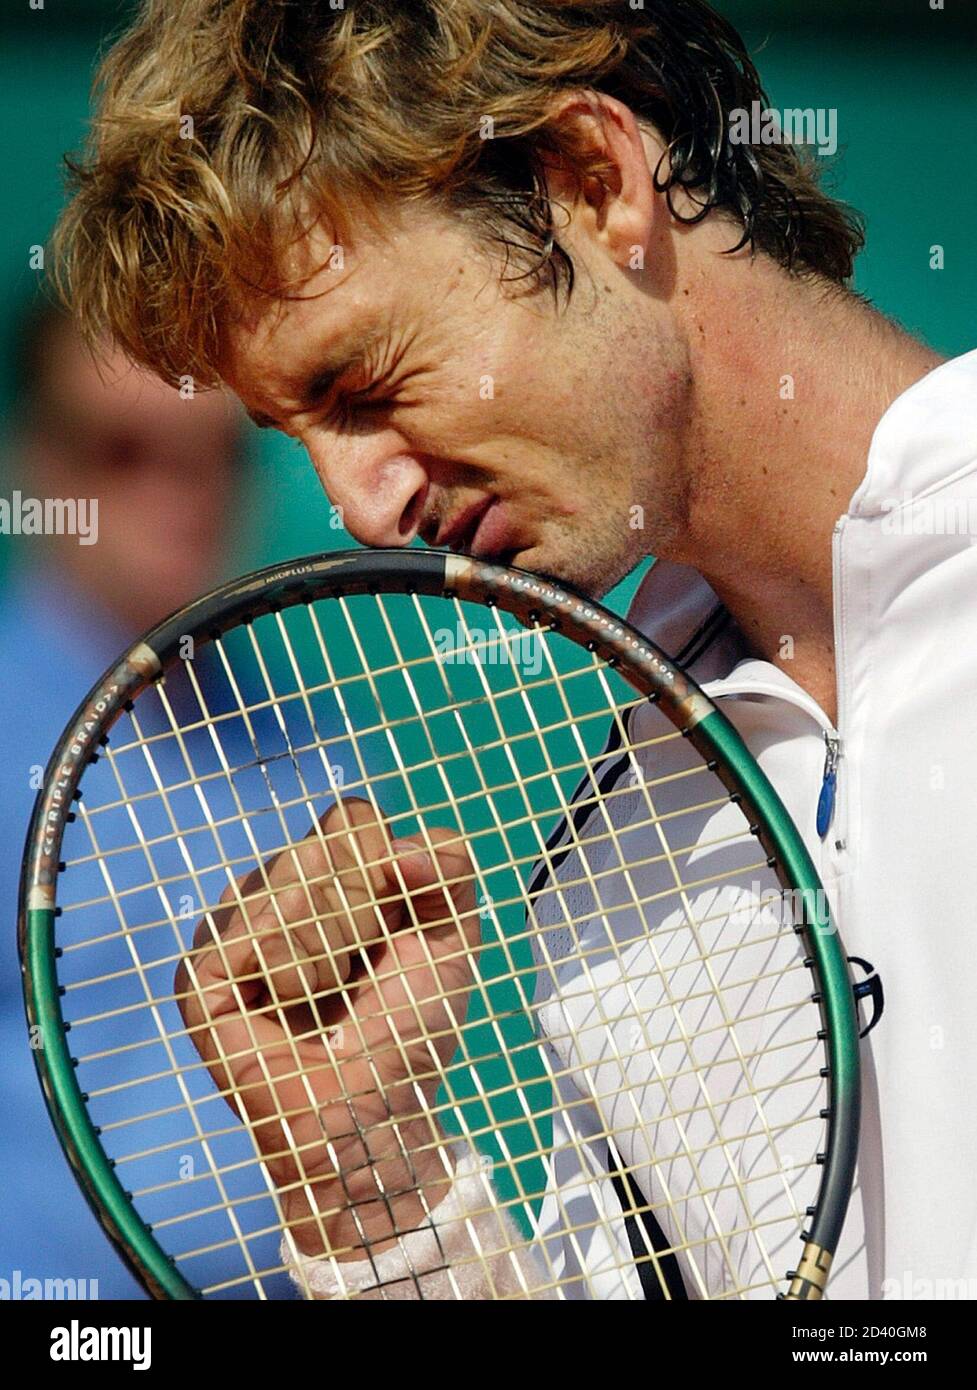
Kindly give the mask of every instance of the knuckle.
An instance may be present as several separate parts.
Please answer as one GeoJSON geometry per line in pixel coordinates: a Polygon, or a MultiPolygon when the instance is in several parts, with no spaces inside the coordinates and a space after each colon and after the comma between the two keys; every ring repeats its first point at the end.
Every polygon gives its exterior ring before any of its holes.
{"type": "Polygon", "coordinates": [[[243,891],[245,875],[227,884],[221,892],[218,900],[219,906],[224,907],[236,905],[243,891]]]}
{"type": "Polygon", "coordinates": [[[307,885],[297,883],[280,890],[274,895],[278,910],[274,916],[280,916],[286,926],[294,926],[315,918],[315,907],[310,890],[307,885]]]}
{"type": "Polygon", "coordinates": [[[195,951],[213,945],[215,940],[219,933],[211,916],[208,914],[199,919],[195,928],[192,941],[192,946],[195,951]]]}
{"type": "Polygon", "coordinates": [[[326,811],[320,821],[322,828],[341,829],[351,824],[361,824],[367,820],[377,820],[371,803],[363,797],[350,797],[340,798],[326,811]]]}

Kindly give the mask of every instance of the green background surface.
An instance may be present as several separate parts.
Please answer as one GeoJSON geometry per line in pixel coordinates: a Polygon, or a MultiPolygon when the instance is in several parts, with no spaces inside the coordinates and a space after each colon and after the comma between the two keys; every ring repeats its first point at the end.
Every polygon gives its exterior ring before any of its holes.
{"type": "MultiPolygon", "coordinates": [[[[973,125],[976,17],[971,0],[946,0],[945,9],[933,11],[928,0],[727,0],[719,7],[743,28],[775,106],[837,107],[841,147],[831,166],[834,188],[867,215],[869,242],[858,266],[857,288],[937,349],[951,356],[973,347],[977,289],[977,266],[972,250],[977,214],[973,125]],[[930,246],[945,247],[946,269],[929,269],[930,246]]],[[[27,267],[30,247],[47,240],[61,197],[60,156],[77,145],[83,133],[92,65],[107,36],[120,25],[128,7],[113,0],[45,0],[44,10],[30,10],[28,0],[6,0],[0,102],[6,139],[0,244],[0,324],[6,325],[37,275],[27,267]]],[[[246,524],[230,564],[238,570],[296,554],[348,543],[346,533],[330,528],[327,505],[302,454],[284,440],[256,435],[250,444],[257,463],[251,474],[246,524]]],[[[15,349],[6,326],[3,341],[5,369],[0,377],[0,410],[9,407],[9,353],[15,349]]],[[[16,485],[16,464],[4,449],[3,489],[16,485]]],[[[10,542],[0,537],[0,568],[10,542]]],[[[624,603],[630,585],[614,597],[624,603]]]]}

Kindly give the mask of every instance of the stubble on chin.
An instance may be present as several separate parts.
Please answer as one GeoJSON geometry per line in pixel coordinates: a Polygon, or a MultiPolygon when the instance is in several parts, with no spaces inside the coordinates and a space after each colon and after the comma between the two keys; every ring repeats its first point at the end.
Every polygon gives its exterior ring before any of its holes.
{"type": "Polygon", "coordinates": [[[572,524],[561,526],[557,532],[548,536],[539,546],[516,557],[515,563],[548,578],[570,586],[596,600],[601,600],[631,573],[647,554],[640,532],[629,528],[628,518],[610,515],[588,518],[581,513],[572,524]]]}

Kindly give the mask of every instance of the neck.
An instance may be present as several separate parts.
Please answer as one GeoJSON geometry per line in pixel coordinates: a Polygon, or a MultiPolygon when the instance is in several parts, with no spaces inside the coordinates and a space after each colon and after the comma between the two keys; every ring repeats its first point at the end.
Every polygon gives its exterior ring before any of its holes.
{"type": "Polygon", "coordinates": [[[686,471],[690,482],[687,527],[678,559],[697,568],[731,611],[759,655],[784,668],[836,721],[832,565],[832,533],[864,476],[872,436],[881,417],[896,398],[943,360],[856,298],[786,274],[765,256],[721,261],[714,255],[686,272],[698,289],[686,297],[686,332],[695,387],[686,471]],[[706,317],[702,305],[721,306],[706,317]]]}

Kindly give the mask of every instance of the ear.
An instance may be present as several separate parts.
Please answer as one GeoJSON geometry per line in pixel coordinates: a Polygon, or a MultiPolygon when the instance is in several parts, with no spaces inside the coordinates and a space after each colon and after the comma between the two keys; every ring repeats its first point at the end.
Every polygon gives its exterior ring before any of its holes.
{"type": "Polygon", "coordinates": [[[664,150],[655,133],[640,125],[630,108],[616,99],[590,90],[575,92],[560,100],[549,123],[560,145],[596,161],[596,173],[577,181],[566,158],[547,151],[542,157],[548,196],[565,207],[571,219],[569,228],[600,244],[609,256],[623,268],[634,268],[640,252],[640,264],[644,264],[657,219],[661,217],[661,203],[654,189],[653,172],[664,150]]]}

